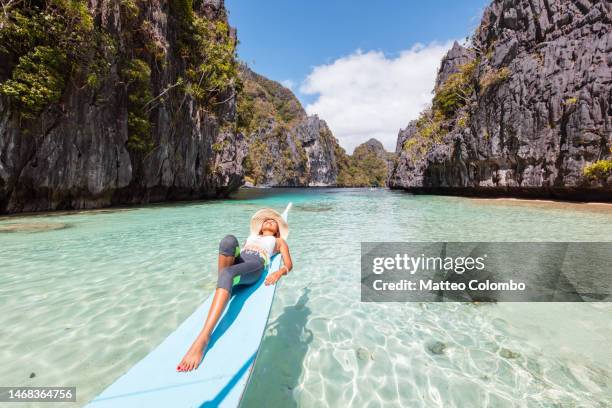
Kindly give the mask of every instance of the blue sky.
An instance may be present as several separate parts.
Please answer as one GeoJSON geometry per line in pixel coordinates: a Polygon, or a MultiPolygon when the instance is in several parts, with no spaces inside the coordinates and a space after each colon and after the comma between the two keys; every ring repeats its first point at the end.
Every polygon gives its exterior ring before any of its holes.
{"type": "Polygon", "coordinates": [[[277,81],[290,85],[309,113],[315,113],[326,120],[341,143],[350,152],[354,146],[372,136],[381,139],[387,148],[392,149],[397,131],[415,117],[430,97],[437,63],[452,40],[462,40],[475,30],[488,0],[442,0],[418,1],[381,0],[377,2],[357,0],[300,1],[296,0],[226,0],[231,25],[238,29],[239,57],[257,72],[277,81]],[[354,118],[369,114],[383,116],[376,119],[377,125],[346,127],[347,121],[352,121],[351,111],[354,118]],[[405,81],[420,82],[420,87],[402,89],[399,99],[406,98],[404,111],[393,90],[405,81]],[[385,111],[390,109],[397,111],[392,115],[385,111]],[[364,100],[351,103],[362,95],[364,100]],[[353,80],[361,76],[356,87],[353,80]],[[395,77],[387,78],[393,72],[395,77]]]}

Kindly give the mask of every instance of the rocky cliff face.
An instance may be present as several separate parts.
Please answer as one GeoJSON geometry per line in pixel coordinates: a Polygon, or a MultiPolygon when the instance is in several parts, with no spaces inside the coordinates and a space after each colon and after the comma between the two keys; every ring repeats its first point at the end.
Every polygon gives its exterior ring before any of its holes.
{"type": "MultiPolygon", "coordinates": [[[[386,167],[386,174],[392,171],[397,161],[397,157],[395,153],[386,151],[382,143],[376,139],[372,138],[367,141],[356,148],[352,156],[359,158],[360,155],[365,154],[373,154],[385,165],[380,167],[386,167]]],[[[385,176],[382,186],[386,181],[387,176],[385,176]]]]}
{"type": "Polygon", "coordinates": [[[240,77],[243,89],[238,99],[238,128],[245,136],[247,143],[246,150],[245,175],[248,185],[263,186],[334,186],[347,187],[384,186],[389,169],[394,161],[395,155],[386,152],[379,141],[372,139],[357,147],[352,155],[347,155],[324,121],[316,115],[308,116],[293,93],[278,83],[255,73],[243,64],[240,68],[240,77]]]}
{"type": "Polygon", "coordinates": [[[493,195],[506,195],[579,199],[612,200],[612,176],[610,162],[612,139],[612,15],[610,2],[593,0],[496,0],[487,8],[469,47],[454,45],[442,62],[438,75],[432,106],[400,132],[397,145],[398,163],[389,176],[389,185],[394,188],[403,188],[416,192],[493,195]]]}
{"type": "Polygon", "coordinates": [[[228,26],[223,0],[169,1],[93,1],[18,3],[0,22],[0,213],[60,209],[90,208],[122,203],[138,203],[224,195],[241,184],[245,140],[235,129],[235,31],[228,26]]]}
{"type": "Polygon", "coordinates": [[[373,138],[357,146],[352,155],[348,156],[341,152],[340,167],[337,185],[345,187],[385,187],[389,172],[395,167],[396,155],[385,150],[381,142],[373,138]]]}
{"type": "Polygon", "coordinates": [[[335,185],[338,174],[337,153],[339,146],[325,122],[315,115],[307,116],[300,103],[290,90],[273,81],[255,73],[246,66],[241,66],[240,75],[244,89],[239,98],[238,105],[238,117],[239,129],[246,135],[247,145],[247,159],[245,164],[247,180],[255,185],[280,186],[324,186],[335,185]]]}

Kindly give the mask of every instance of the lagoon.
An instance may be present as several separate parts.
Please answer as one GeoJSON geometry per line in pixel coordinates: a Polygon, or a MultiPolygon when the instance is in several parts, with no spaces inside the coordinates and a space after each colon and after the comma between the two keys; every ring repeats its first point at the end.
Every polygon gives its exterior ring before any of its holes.
{"type": "Polygon", "coordinates": [[[612,210],[605,206],[501,200],[476,200],[456,197],[416,196],[387,189],[241,189],[232,199],[93,211],[4,218],[0,220],[0,356],[0,384],[9,386],[76,386],[79,405],[86,403],[162,341],[214,290],[218,240],[232,232],[242,244],[247,235],[249,216],[266,205],[281,210],[291,200],[289,244],[296,267],[282,280],[276,295],[262,347],[244,403],[248,408],[268,405],[308,407],[331,406],[458,406],[612,406],[612,305],[605,303],[510,303],[488,304],[433,303],[361,303],[360,298],[360,241],[612,241],[612,210]]]}

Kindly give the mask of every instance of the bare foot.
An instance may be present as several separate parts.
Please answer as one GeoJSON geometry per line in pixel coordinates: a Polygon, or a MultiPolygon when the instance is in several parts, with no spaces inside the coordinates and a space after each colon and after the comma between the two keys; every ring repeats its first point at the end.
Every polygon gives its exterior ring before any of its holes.
{"type": "Polygon", "coordinates": [[[201,346],[194,344],[188,351],[183,358],[177,367],[177,371],[182,372],[191,371],[197,369],[201,362],[205,350],[207,346],[208,341],[201,346]]]}

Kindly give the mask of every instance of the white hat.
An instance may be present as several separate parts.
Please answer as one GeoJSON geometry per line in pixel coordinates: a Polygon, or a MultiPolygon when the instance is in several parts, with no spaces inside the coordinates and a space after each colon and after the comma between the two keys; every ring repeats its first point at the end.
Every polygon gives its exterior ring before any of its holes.
{"type": "Polygon", "coordinates": [[[277,222],[279,229],[280,236],[285,240],[288,236],[289,232],[289,227],[286,221],[282,217],[279,213],[274,210],[269,208],[265,208],[258,211],[252,216],[250,226],[250,231],[251,235],[259,235],[262,226],[264,222],[268,219],[272,219],[277,222]]]}

